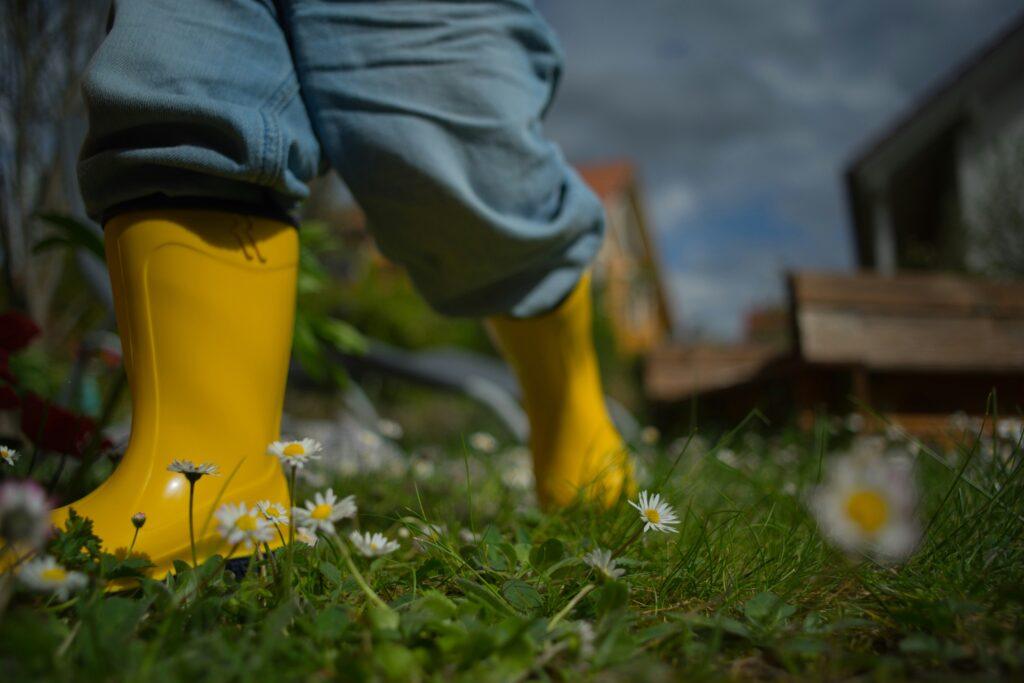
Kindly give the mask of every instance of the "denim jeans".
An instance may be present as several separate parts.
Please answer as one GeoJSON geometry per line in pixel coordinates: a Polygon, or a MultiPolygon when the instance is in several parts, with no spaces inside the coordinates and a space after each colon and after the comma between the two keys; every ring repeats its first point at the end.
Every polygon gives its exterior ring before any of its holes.
{"type": "Polygon", "coordinates": [[[600,203],[542,131],[541,120],[553,96],[561,69],[560,49],[551,30],[527,0],[117,0],[110,28],[82,82],[90,122],[79,165],[80,182],[89,213],[101,221],[120,206],[144,198],[220,200],[290,211],[307,193],[306,183],[330,164],[340,174],[365,212],[379,249],[391,260],[407,268],[417,288],[434,308],[449,315],[536,315],[556,305],[570,291],[599,248],[605,226],[600,203]]]}

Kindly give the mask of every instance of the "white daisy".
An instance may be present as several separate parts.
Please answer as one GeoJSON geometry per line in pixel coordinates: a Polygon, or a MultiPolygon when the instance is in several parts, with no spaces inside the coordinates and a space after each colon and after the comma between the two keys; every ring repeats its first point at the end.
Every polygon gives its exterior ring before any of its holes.
{"type": "Polygon", "coordinates": [[[523,447],[515,447],[504,454],[501,466],[501,479],[503,484],[511,489],[520,490],[532,490],[535,483],[531,456],[529,450],[523,447]]]}
{"type": "Polygon", "coordinates": [[[368,429],[360,429],[356,437],[359,445],[363,447],[364,450],[373,451],[379,448],[382,444],[380,436],[374,432],[368,429]]]}
{"type": "Polygon", "coordinates": [[[657,444],[660,438],[660,431],[655,427],[650,425],[643,428],[640,433],[640,439],[643,444],[649,446],[653,446],[657,444]]]}
{"type": "Polygon", "coordinates": [[[219,475],[218,467],[212,463],[206,463],[196,464],[189,460],[180,460],[176,459],[167,467],[167,471],[183,474],[189,481],[194,483],[203,476],[208,475],[215,476],[219,475]]]}
{"type": "Polygon", "coordinates": [[[672,507],[660,499],[660,494],[649,494],[646,490],[639,493],[638,502],[629,501],[629,504],[638,510],[644,523],[644,533],[652,529],[657,531],[674,533],[678,531],[673,527],[678,523],[678,519],[672,507]]]}
{"type": "Polygon", "coordinates": [[[304,508],[295,508],[294,512],[297,524],[307,527],[314,531],[321,530],[327,533],[334,533],[334,523],[343,519],[355,517],[357,510],[355,497],[351,495],[339,500],[330,488],[324,493],[316,492],[313,500],[306,500],[304,508]]]}
{"type": "Polygon", "coordinates": [[[395,551],[400,547],[399,542],[387,539],[382,533],[373,533],[372,535],[368,532],[361,534],[358,532],[354,531],[349,535],[349,539],[359,552],[366,557],[377,557],[385,555],[395,551]]]}
{"type": "Polygon", "coordinates": [[[82,573],[65,569],[51,556],[44,556],[29,561],[22,566],[18,573],[18,578],[31,589],[42,592],[51,592],[60,600],[67,600],[71,593],[76,592],[86,586],[88,582],[87,577],[82,573]]]}
{"type": "Polygon", "coordinates": [[[269,444],[267,453],[277,457],[282,464],[297,467],[303,467],[310,459],[319,459],[322,446],[317,440],[310,438],[303,438],[295,441],[276,441],[269,444]]]}
{"type": "Polygon", "coordinates": [[[863,415],[859,413],[849,413],[845,419],[845,428],[849,431],[855,433],[859,433],[863,431],[865,427],[865,420],[863,415]]]}
{"type": "Polygon", "coordinates": [[[289,516],[288,509],[285,505],[267,500],[263,500],[256,503],[256,508],[271,524],[286,525],[289,523],[289,516]]]}
{"type": "Polygon", "coordinates": [[[716,453],[716,458],[725,465],[734,469],[739,469],[741,465],[739,458],[733,450],[727,448],[723,448],[716,453]]]}
{"type": "Polygon", "coordinates": [[[311,547],[315,547],[319,540],[319,538],[316,533],[308,528],[299,526],[295,530],[295,540],[311,547]]]}
{"type": "Polygon", "coordinates": [[[458,533],[461,540],[468,544],[475,544],[480,542],[482,538],[482,535],[474,532],[467,528],[461,528],[458,533]]]}
{"type": "Polygon", "coordinates": [[[593,656],[595,651],[596,633],[591,623],[587,621],[579,621],[577,624],[579,640],[579,654],[581,659],[588,661],[593,656]]]}
{"type": "Polygon", "coordinates": [[[0,460],[2,460],[8,465],[13,466],[19,457],[19,453],[14,449],[0,445],[0,460]]]}
{"type": "Polygon", "coordinates": [[[911,463],[903,458],[876,455],[852,454],[833,461],[823,484],[816,489],[811,498],[811,507],[824,534],[844,551],[865,553],[882,561],[896,562],[907,558],[917,545],[921,532],[915,513],[917,494],[911,463]]]}
{"type": "Polygon", "coordinates": [[[377,428],[381,435],[394,440],[401,439],[404,433],[402,426],[397,422],[387,419],[380,419],[377,424],[377,428]]]}
{"type": "Polygon", "coordinates": [[[226,502],[217,511],[215,515],[218,523],[218,533],[231,545],[241,544],[245,547],[249,548],[268,541],[274,536],[274,529],[271,523],[260,514],[256,507],[249,509],[245,503],[232,504],[226,502]]]}
{"type": "Polygon", "coordinates": [[[469,435],[468,440],[469,444],[476,450],[481,452],[490,454],[496,451],[498,444],[497,440],[492,435],[485,432],[475,432],[469,435]]]}
{"type": "Polygon", "coordinates": [[[413,462],[412,469],[414,477],[420,480],[426,480],[431,478],[435,472],[435,464],[429,460],[423,459],[418,459],[413,462]]]}
{"type": "Polygon", "coordinates": [[[612,579],[618,579],[625,573],[624,569],[617,566],[617,561],[613,558],[611,550],[597,548],[583,556],[583,562],[594,569],[607,578],[612,579]]]}
{"type": "Polygon", "coordinates": [[[0,538],[2,542],[27,548],[37,548],[43,545],[50,533],[50,505],[44,490],[33,481],[7,481],[0,485],[0,538]]]}

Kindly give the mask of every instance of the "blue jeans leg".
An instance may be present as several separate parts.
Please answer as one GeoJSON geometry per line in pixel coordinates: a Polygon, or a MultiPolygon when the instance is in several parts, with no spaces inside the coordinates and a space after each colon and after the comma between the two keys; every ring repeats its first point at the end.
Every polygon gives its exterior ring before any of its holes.
{"type": "Polygon", "coordinates": [[[529,2],[513,0],[476,2],[407,0],[376,2],[289,0],[283,19],[293,38],[293,57],[309,111],[325,153],[366,212],[377,243],[386,256],[407,268],[420,293],[439,311],[454,315],[535,315],[551,308],[567,295],[599,249],[604,225],[601,205],[542,131],[541,119],[552,98],[562,63],[555,36],[529,2]]]}
{"type": "Polygon", "coordinates": [[[83,76],[83,92],[90,125],[80,156],[79,179],[88,212],[99,220],[119,205],[149,197],[223,200],[288,211],[307,194],[306,182],[315,176],[320,163],[320,150],[302,100],[287,41],[272,3],[259,0],[118,0],[113,4],[111,28],[83,76]]]}
{"type": "Polygon", "coordinates": [[[307,193],[306,184],[320,168],[321,148],[362,205],[382,252],[409,270],[418,289],[437,310],[454,315],[534,315],[552,308],[570,291],[599,248],[604,228],[601,205],[542,131],[541,120],[557,85],[562,60],[554,35],[527,0],[444,1],[438,0],[121,0],[116,3],[112,29],[95,56],[83,82],[91,128],[81,154],[80,181],[90,214],[100,218],[112,208],[149,196],[219,199],[290,210],[307,193]]]}

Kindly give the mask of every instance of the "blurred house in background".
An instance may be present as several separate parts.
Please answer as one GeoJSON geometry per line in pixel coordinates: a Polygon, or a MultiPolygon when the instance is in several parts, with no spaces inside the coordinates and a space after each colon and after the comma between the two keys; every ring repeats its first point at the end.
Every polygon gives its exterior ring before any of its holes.
{"type": "Polygon", "coordinates": [[[577,170],[602,201],[607,217],[607,229],[605,241],[594,267],[594,280],[601,294],[605,313],[611,322],[619,353],[629,356],[645,353],[665,342],[671,334],[672,322],[665,286],[649,227],[634,166],[625,160],[607,163],[582,165],[577,170]]]}
{"type": "MultiPolygon", "coordinates": [[[[1015,156],[1017,177],[1024,173],[1024,39],[1024,16],[950,75],[858,154],[846,169],[845,177],[859,267],[887,274],[913,269],[987,272],[990,266],[981,232],[997,226],[976,226],[989,217],[979,203],[992,203],[991,185],[998,182],[1000,156],[1015,156]]],[[[1023,224],[995,228],[1024,230],[1023,224]]]]}
{"type": "Polygon", "coordinates": [[[833,412],[863,411],[868,426],[875,410],[907,429],[925,435],[943,434],[950,414],[962,408],[981,415],[993,389],[1003,415],[1024,407],[1024,282],[1007,279],[1024,277],[1024,16],[928,94],[851,162],[845,173],[859,273],[789,273],[787,308],[749,311],[745,340],[737,345],[669,344],[650,353],[644,375],[646,395],[666,415],[687,414],[699,402],[705,415],[733,420],[756,406],[779,417],[795,412],[803,426],[810,426],[818,409],[833,412]]]}

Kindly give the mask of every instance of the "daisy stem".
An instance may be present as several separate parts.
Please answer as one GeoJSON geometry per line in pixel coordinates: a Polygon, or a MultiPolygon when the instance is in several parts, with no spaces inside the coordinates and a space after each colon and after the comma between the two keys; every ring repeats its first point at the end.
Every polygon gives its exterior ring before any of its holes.
{"type": "Polygon", "coordinates": [[[390,610],[391,609],[370,586],[359,571],[352,559],[351,555],[348,550],[343,541],[335,537],[336,545],[353,577],[357,584],[364,592],[367,596],[369,600],[382,609],[390,610]]]}
{"type": "Polygon", "coordinates": [[[596,587],[594,584],[587,584],[552,618],[547,627],[548,632],[552,631],[559,622],[591,591],[596,587]]]}
{"type": "Polygon", "coordinates": [[[264,543],[264,552],[265,556],[269,558],[270,564],[275,577],[279,575],[278,574],[276,559],[268,543],[264,543]]]}
{"type": "Polygon", "coordinates": [[[136,526],[133,536],[132,540],[128,548],[127,556],[130,557],[134,548],[140,529],[136,526]]]}
{"type": "Polygon", "coordinates": [[[295,491],[297,470],[297,466],[292,464],[289,479],[289,528],[286,559],[286,569],[284,573],[286,594],[290,596],[292,585],[292,577],[294,557],[294,529],[295,491]]]}
{"type": "Polygon", "coordinates": [[[643,525],[640,525],[634,533],[616,549],[612,553],[613,558],[618,556],[633,543],[638,539],[643,532],[643,525]]]}
{"type": "Polygon", "coordinates": [[[190,479],[189,508],[189,530],[193,569],[196,569],[198,565],[194,529],[194,497],[195,481],[190,479]]]}

